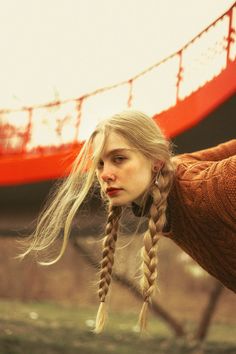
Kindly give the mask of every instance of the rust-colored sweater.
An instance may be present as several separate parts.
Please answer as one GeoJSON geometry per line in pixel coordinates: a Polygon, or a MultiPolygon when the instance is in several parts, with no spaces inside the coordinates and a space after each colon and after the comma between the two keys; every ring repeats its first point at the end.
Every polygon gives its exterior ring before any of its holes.
{"type": "Polygon", "coordinates": [[[180,155],[175,158],[177,163],[175,178],[168,200],[168,210],[170,213],[170,232],[164,233],[164,235],[172,239],[208,272],[219,280],[228,288],[236,292],[236,139],[230,141],[209,149],[204,150],[193,153],[180,155]]]}

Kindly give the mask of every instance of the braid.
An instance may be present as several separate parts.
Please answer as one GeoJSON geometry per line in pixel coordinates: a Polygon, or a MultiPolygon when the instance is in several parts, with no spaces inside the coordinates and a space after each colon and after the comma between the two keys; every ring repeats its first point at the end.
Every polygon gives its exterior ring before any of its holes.
{"type": "Polygon", "coordinates": [[[105,235],[103,243],[103,251],[102,256],[100,277],[98,294],[100,299],[100,304],[96,319],[95,332],[100,333],[104,326],[106,318],[105,299],[108,292],[111,281],[112,269],[114,262],[114,257],[119,221],[121,215],[122,207],[110,207],[109,210],[107,223],[105,231],[105,235]]]}
{"type": "Polygon", "coordinates": [[[158,242],[161,236],[166,220],[167,197],[171,186],[172,176],[172,172],[165,167],[164,166],[159,177],[158,182],[158,187],[154,183],[151,192],[153,198],[153,202],[150,209],[149,230],[145,233],[144,238],[144,245],[141,251],[143,261],[142,265],[143,271],[141,282],[143,296],[144,302],[140,313],[139,320],[140,331],[146,329],[148,303],[150,302],[153,292],[155,288],[157,276],[157,271],[158,257],[157,259],[158,242]]]}

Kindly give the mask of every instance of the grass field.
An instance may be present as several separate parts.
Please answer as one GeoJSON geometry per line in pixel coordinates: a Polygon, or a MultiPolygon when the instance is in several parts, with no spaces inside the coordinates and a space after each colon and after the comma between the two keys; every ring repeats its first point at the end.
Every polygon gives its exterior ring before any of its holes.
{"type": "MultiPolygon", "coordinates": [[[[109,317],[109,322],[104,333],[100,335],[93,334],[91,330],[93,326],[96,308],[80,308],[73,306],[50,303],[25,303],[5,301],[0,301],[0,311],[1,315],[0,324],[0,354],[79,354],[107,353],[132,354],[144,354],[153,353],[157,354],[170,353],[176,354],[201,353],[184,339],[175,339],[166,325],[157,318],[150,318],[148,332],[148,334],[142,337],[137,333],[135,324],[137,320],[137,315],[129,313],[111,313],[109,317]]],[[[207,340],[204,344],[204,353],[209,354],[236,354],[236,325],[231,324],[229,325],[217,323],[212,326],[207,340]]],[[[194,324],[187,323],[186,327],[190,332],[194,324]]]]}

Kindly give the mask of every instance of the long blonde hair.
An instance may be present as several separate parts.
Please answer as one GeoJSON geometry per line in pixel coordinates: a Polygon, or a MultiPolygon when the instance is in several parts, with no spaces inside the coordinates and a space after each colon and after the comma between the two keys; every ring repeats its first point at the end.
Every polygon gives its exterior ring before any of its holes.
{"type": "MultiPolygon", "coordinates": [[[[31,238],[30,245],[21,256],[22,258],[32,251],[37,253],[44,250],[53,244],[63,229],[63,239],[60,251],[56,258],[48,262],[39,262],[43,265],[56,263],[63,254],[67,246],[72,223],[75,215],[88,193],[96,178],[96,169],[109,132],[113,131],[122,136],[132,146],[152,161],[158,160],[162,161],[163,166],[156,182],[155,177],[147,192],[153,199],[150,209],[149,226],[144,238],[144,245],[142,249],[143,268],[142,285],[142,290],[144,302],[140,315],[139,323],[141,329],[145,329],[147,307],[155,287],[157,275],[157,245],[166,221],[167,198],[171,187],[174,172],[174,168],[171,159],[172,155],[169,141],[165,137],[160,129],[152,119],[139,111],[125,111],[100,122],[90,137],[85,143],[74,163],[70,175],[61,186],[53,198],[51,204],[41,214],[36,229],[31,238]],[[96,147],[93,143],[95,138],[99,133],[99,139],[96,139],[96,147]]],[[[110,285],[120,216],[122,211],[122,207],[108,206],[108,218],[105,233],[98,294],[101,302],[97,316],[95,331],[97,333],[101,332],[104,326],[106,314],[105,301],[110,285]]]]}

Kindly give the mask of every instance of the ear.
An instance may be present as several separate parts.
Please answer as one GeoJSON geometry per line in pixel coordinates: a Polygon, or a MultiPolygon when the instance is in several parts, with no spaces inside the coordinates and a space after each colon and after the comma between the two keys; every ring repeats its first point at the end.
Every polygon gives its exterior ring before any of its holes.
{"type": "Polygon", "coordinates": [[[159,160],[155,160],[153,164],[153,171],[156,172],[160,171],[162,169],[164,165],[164,161],[159,160]]]}

